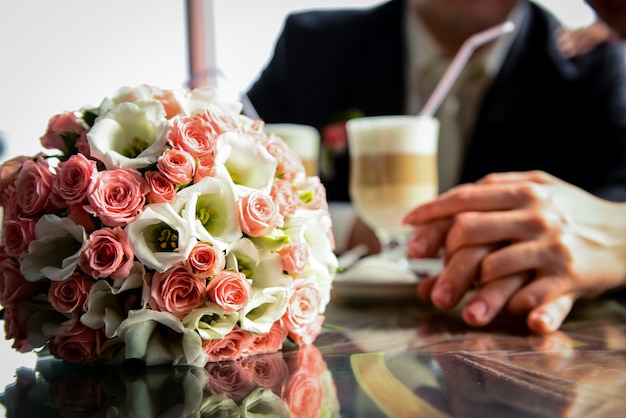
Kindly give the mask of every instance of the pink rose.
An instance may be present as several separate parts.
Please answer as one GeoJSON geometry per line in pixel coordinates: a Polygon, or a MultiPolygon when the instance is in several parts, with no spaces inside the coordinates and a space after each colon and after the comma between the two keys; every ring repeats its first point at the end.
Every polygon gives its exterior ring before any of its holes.
{"type": "Polygon", "coordinates": [[[269,141],[267,142],[266,147],[269,152],[277,161],[276,176],[288,181],[293,181],[299,176],[305,176],[305,169],[300,156],[281,138],[272,134],[269,141]]]}
{"type": "Polygon", "coordinates": [[[177,189],[175,184],[171,181],[162,173],[158,171],[149,171],[145,173],[145,178],[148,184],[150,190],[147,197],[150,202],[157,203],[172,202],[176,196],[177,189]]]}
{"type": "Polygon", "coordinates": [[[227,314],[235,312],[246,306],[251,296],[251,285],[244,274],[228,270],[223,270],[212,277],[209,282],[207,288],[207,294],[210,300],[214,302],[224,309],[227,314]]]}
{"type": "Polygon", "coordinates": [[[243,330],[236,326],[232,331],[222,338],[210,340],[203,340],[203,349],[208,356],[208,362],[215,362],[238,359],[244,355],[248,350],[253,340],[253,336],[250,332],[243,330]]]}
{"type": "Polygon", "coordinates": [[[84,325],[77,319],[70,328],[63,328],[63,332],[54,336],[49,340],[48,347],[51,354],[56,357],[60,358],[69,363],[80,364],[86,364],[98,359],[102,350],[102,345],[106,339],[103,329],[92,329],[84,325]]]}
{"type": "Polygon", "coordinates": [[[198,160],[196,166],[196,172],[194,178],[194,183],[199,183],[203,178],[210,177],[215,177],[215,159],[213,155],[207,155],[198,160]]]}
{"type": "Polygon", "coordinates": [[[293,416],[304,418],[317,418],[321,409],[324,397],[324,393],[322,385],[317,376],[313,376],[305,371],[300,371],[291,375],[283,391],[282,398],[288,406],[293,416]]]}
{"type": "Polygon", "coordinates": [[[176,266],[162,273],[157,272],[153,275],[150,289],[149,304],[152,309],[170,313],[180,319],[184,317],[195,308],[199,307],[205,300],[207,295],[206,280],[195,277],[181,266],[176,266]]]}
{"type": "Polygon", "coordinates": [[[194,247],[188,257],[184,262],[184,265],[188,272],[199,278],[207,278],[216,274],[223,270],[225,267],[225,254],[217,248],[212,245],[207,243],[199,242],[194,247]]]}
{"type": "Polygon", "coordinates": [[[294,416],[311,417],[318,417],[324,398],[324,393],[320,378],[321,375],[327,368],[319,349],[311,345],[306,345],[301,347],[296,351],[295,356],[289,359],[289,368],[291,375],[286,383],[282,396],[294,416]]]}
{"type": "Polygon", "coordinates": [[[279,209],[280,214],[285,218],[293,215],[298,207],[302,205],[302,203],[297,189],[292,182],[284,180],[276,180],[272,186],[271,192],[270,194],[279,209]]]}
{"type": "Polygon", "coordinates": [[[321,297],[317,288],[313,282],[302,279],[298,279],[294,281],[294,285],[290,292],[289,300],[286,312],[282,318],[283,322],[287,329],[289,334],[289,338],[299,345],[311,344],[321,331],[321,326],[324,320],[324,316],[319,314],[319,309],[321,297]]]}
{"type": "Polygon", "coordinates": [[[83,271],[97,279],[110,277],[115,280],[128,277],[133,264],[133,260],[134,254],[126,231],[119,227],[116,227],[112,229],[104,228],[96,230],[90,235],[85,248],[80,256],[79,265],[83,271]]]}
{"type": "Polygon", "coordinates": [[[282,353],[272,353],[274,354],[256,355],[243,358],[240,362],[245,373],[249,376],[256,386],[271,390],[277,394],[281,394],[282,385],[290,374],[282,353]]]}
{"type": "Polygon", "coordinates": [[[281,256],[284,271],[298,274],[302,272],[308,263],[309,255],[309,246],[305,243],[295,243],[291,244],[284,245],[277,253],[281,256]]]}
{"type": "Polygon", "coordinates": [[[53,193],[52,197],[58,207],[66,207],[74,204],[78,204],[86,201],[92,176],[97,172],[96,162],[88,159],[81,154],[75,154],[65,161],[60,163],[56,170],[56,175],[52,183],[53,193]]]}
{"type": "Polygon", "coordinates": [[[320,177],[313,176],[306,178],[306,183],[300,185],[300,192],[309,191],[308,195],[312,197],[305,202],[305,207],[310,210],[323,210],[328,211],[329,209],[327,200],[326,195],[326,190],[319,178],[320,177]]]}
{"type": "Polygon", "coordinates": [[[249,350],[246,354],[251,355],[270,353],[273,353],[281,349],[288,334],[287,329],[282,325],[281,321],[276,321],[272,326],[268,333],[259,333],[254,335],[254,338],[249,350]]]}
{"type": "Polygon", "coordinates": [[[85,274],[80,272],[75,272],[69,277],[62,281],[52,281],[48,293],[48,299],[52,306],[59,312],[67,314],[75,312],[83,313],[87,311],[87,301],[90,289],[93,284],[93,279],[85,274]]]}
{"type": "Polygon", "coordinates": [[[78,138],[86,129],[80,122],[74,113],[70,112],[67,112],[53,116],[49,121],[46,133],[39,139],[43,147],[49,149],[58,149],[64,153],[68,153],[71,146],[73,148],[75,143],[78,138]]]}
{"type": "Polygon", "coordinates": [[[240,362],[236,361],[209,363],[205,368],[209,377],[207,385],[212,395],[218,395],[222,394],[233,400],[237,403],[241,402],[255,387],[254,383],[248,375],[244,371],[240,362]]]}
{"type": "MultiPolygon", "coordinates": [[[[5,161],[0,167],[0,193],[2,193],[9,185],[13,184],[22,168],[23,163],[28,160],[32,160],[32,157],[19,156],[12,159],[5,161]]],[[[0,202],[3,206],[5,202],[0,202]]]]}
{"type": "Polygon", "coordinates": [[[183,150],[173,148],[169,148],[164,151],[162,155],[158,158],[157,167],[161,173],[174,183],[178,185],[187,185],[192,182],[195,170],[195,162],[192,156],[187,152],[183,150]]]}
{"type": "Polygon", "coordinates": [[[29,160],[25,161],[17,177],[15,185],[17,202],[23,213],[28,216],[47,210],[51,206],[49,199],[52,189],[53,175],[50,171],[47,161],[40,157],[36,162],[29,160]]]}
{"type": "Polygon", "coordinates": [[[320,376],[327,368],[320,350],[315,346],[310,344],[299,347],[294,356],[289,359],[288,362],[291,373],[295,373],[299,371],[304,371],[313,376],[320,376]]]}
{"type": "Polygon", "coordinates": [[[239,203],[239,215],[242,231],[248,235],[253,237],[257,237],[269,234],[276,227],[282,224],[282,218],[277,207],[270,196],[258,191],[254,191],[241,199],[239,203]]]}
{"type": "Polygon", "coordinates": [[[133,169],[112,169],[96,173],[90,186],[88,198],[90,205],[85,208],[91,213],[99,217],[106,226],[122,226],[134,220],[141,212],[146,201],[146,195],[149,191],[149,187],[138,171],[133,169]]]}
{"type": "Polygon", "coordinates": [[[0,261],[0,304],[4,307],[17,307],[23,301],[32,297],[42,291],[42,282],[28,282],[23,276],[20,271],[20,266],[18,262],[11,258],[5,258],[0,261]]]}
{"type": "Polygon", "coordinates": [[[153,95],[154,99],[158,100],[163,106],[165,110],[167,119],[170,119],[177,115],[183,113],[183,110],[172,90],[166,90],[156,89],[153,95]]]}
{"type": "Polygon", "coordinates": [[[11,257],[17,257],[26,251],[31,241],[35,239],[35,226],[38,219],[17,217],[19,218],[14,219],[6,218],[2,227],[2,239],[4,246],[5,254],[11,257]]]}
{"type": "Polygon", "coordinates": [[[206,365],[205,369],[208,375],[208,380],[207,385],[212,395],[225,395],[237,403],[241,402],[255,387],[255,385],[251,378],[243,369],[239,361],[225,361],[227,362],[211,363],[206,365]]]}
{"type": "Polygon", "coordinates": [[[83,226],[88,233],[97,229],[94,223],[95,218],[90,215],[85,209],[85,205],[81,204],[77,204],[69,206],[68,211],[68,218],[78,225],[83,226]]]}
{"type": "Polygon", "coordinates": [[[82,132],[76,143],[77,152],[83,155],[87,158],[91,158],[91,155],[89,142],[87,136],[88,130],[87,130],[83,132],[82,132]]]}
{"type": "Polygon", "coordinates": [[[27,338],[26,331],[26,320],[21,319],[16,306],[4,306],[4,314],[3,318],[4,322],[5,340],[14,340],[12,347],[20,352],[25,353],[32,351],[34,348],[27,338]]]}
{"type": "Polygon", "coordinates": [[[215,155],[216,151],[216,139],[222,131],[216,131],[214,127],[207,123],[199,116],[196,117],[186,117],[177,120],[168,135],[168,139],[173,147],[186,151],[196,159],[200,159],[209,155],[215,155]]]}
{"type": "Polygon", "coordinates": [[[210,104],[209,106],[205,107],[204,111],[198,115],[211,129],[219,135],[227,131],[236,131],[240,129],[240,124],[238,120],[229,113],[225,112],[218,107],[210,104]]]}
{"type": "Polygon", "coordinates": [[[62,374],[59,378],[54,380],[52,389],[50,395],[55,407],[59,412],[65,416],[78,417],[88,417],[97,415],[100,408],[104,407],[104,403],[108,398],[105,393],[105,383],[101,383],[102,375],[98,373],[94,374],[87,372],[81,368],[76,369],[78,370],[62,374]]]}
{"type": "Polygon", "coordinates": [[[12,184],[5,188],[0,196],[0,204],[3,208],[3,220],[13,219],[17,219],[21,214],[21,210],[18,204],[17,199],[17,192],[16,187],[12,184]]]}

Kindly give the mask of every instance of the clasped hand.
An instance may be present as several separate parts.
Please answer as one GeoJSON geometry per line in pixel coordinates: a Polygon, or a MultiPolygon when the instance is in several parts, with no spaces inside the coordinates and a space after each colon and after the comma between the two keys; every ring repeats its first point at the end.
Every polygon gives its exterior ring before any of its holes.
{"type": "Polygon", "coordinates": [[[418,207],[406,215],[404,222],[416,227],[409,242],[409,256],[418,258],[442,255],[446,265],[439,275],[422,280],[418,286],[419,297],[443,309],[456,307],[470,290],[476,289],[461,310],[464,321],[473,326],[484,326],[500,314],[527,315],[526,321],[530,329],[536,332],[551,332],[559,328],[578,298],[592,298],[626,283],[626,205],[602,200],[543,171],[491,174],[476,183],[461,185],[418,207]]]}

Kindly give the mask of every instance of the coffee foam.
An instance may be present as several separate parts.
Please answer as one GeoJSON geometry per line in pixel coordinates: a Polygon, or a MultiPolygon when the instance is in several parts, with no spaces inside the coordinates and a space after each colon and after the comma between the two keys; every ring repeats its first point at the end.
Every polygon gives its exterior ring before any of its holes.
{"type": "Polygon", "coordinates": [[[393,116],[379,116],[350,119],[346,124],[350,151],[352,155],[371,154],[377,154],[381,152],[400,153],[437,154],[439,127],[439,120],[429,116],[391,115],[393,116]]]}

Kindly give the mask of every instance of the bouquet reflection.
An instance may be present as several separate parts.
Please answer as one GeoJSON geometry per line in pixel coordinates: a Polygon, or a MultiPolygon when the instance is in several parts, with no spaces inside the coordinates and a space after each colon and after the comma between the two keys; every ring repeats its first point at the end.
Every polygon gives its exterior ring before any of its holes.
{"type": "Polygon", "coordinates": [[[318,349],[311,344],[290,352],[266,354],[247,357],[239,360],[209,363],[203,368],[196,367],[156,366],[149,367],[133,362],[118,366],[75,366],[51,357],[42,358],[35,369],[21,368],[16,371],[16,381],[7,387],[2,397],[7,417],[160,417],[339,417],[339,408],[334,381],[318,349]]]}

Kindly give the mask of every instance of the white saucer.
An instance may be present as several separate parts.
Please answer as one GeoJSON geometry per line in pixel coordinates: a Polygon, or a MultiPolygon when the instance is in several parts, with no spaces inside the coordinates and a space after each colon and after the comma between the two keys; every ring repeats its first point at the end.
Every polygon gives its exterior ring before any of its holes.
{"type": "Polygon", "coordinates": [[[395,263],[380,258],[376,256],[370,256],[360,260],[345,271],[336,275],[333,284],[332,297],[352,301],[381,301],[396,302],[417,300],[416,285],[422,275],[436,274],[443,267],[440,259],[431,259],[411,260],[408,268],[404,268],[395,263]]]}

